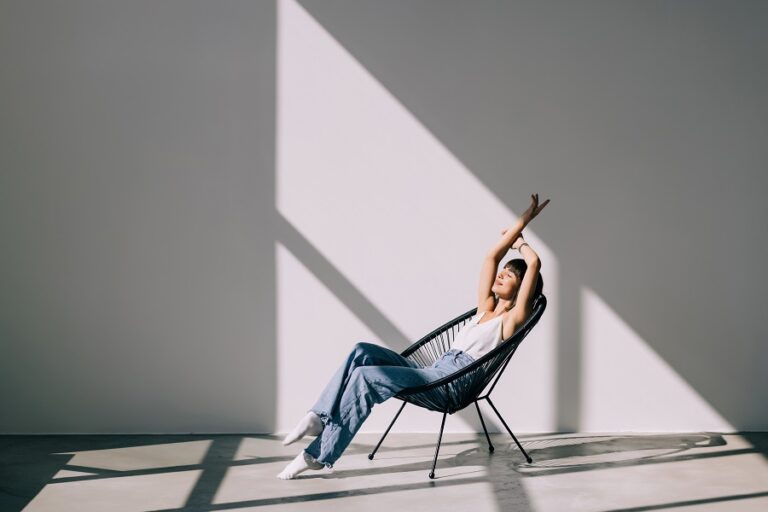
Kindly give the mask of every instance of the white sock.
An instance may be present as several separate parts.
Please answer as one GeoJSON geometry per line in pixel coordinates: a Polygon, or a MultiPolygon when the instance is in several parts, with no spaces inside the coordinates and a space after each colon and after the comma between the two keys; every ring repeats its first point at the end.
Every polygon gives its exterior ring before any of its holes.
{"type": "Polygon", "coordinates": [[[294,442],[300,440],[305,435],[309,435],[316,436],[322,433],[324,426],[319,416],[313,412],[310,411],[298,424],[291,433],[286,436],[283,441],[283,444],[287,446],[294,442]]]}
{"type": "Polygon", "coordinates": [[[324,466],[323,464],[315,461],[303,450],[292,462],[287,465],[281,473],[277,475],[277,478],[284,480],[292,479],[301,473],[309,469],[316,470],[322,469],[324,466]]]}

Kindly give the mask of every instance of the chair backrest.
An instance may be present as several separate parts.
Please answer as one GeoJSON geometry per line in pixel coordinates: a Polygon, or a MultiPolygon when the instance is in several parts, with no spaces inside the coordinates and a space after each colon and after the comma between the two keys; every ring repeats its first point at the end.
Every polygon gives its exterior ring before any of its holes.
{"type": "MultiPolygon", "coordinates": [[[[532,312],[523,324],[497,347],[477,360],[451,375],[430,384],[406,389],[398,393],[398,397],[426,408],[452,413],[472,403],[493,380],[489,393],[495,385],[517,348],[540,319],[546,307],[547,301],[545,295],[539,295],[534,302],[532,312]]],[[[400,354],[425,367],[429,366],[450,348],[460,328],[476,314],[478,308],[474,308],[444,324],[420,339],[400,354]]]]}

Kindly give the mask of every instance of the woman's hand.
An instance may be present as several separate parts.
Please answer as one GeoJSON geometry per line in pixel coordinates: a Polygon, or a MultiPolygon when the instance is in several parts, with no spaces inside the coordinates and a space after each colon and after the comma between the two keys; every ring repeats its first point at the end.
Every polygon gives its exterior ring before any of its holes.
{"type": "Polygon", "coordinates": [[[538,203],[538,194],[531,194],[532,202],[528,209],[522,214],[521,218],[524,224],[526,225],[532,221],[543,209],[550,201],[550,198],[540,205],[538,203]]]}

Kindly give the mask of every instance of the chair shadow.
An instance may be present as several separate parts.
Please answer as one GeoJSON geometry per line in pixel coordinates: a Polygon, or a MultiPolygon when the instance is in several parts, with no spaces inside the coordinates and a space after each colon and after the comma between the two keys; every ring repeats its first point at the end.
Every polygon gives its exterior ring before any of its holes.
{"type": "MultiPolygon", "coordinates": [[[[490,453],[482,434],[477,439],[450,443],[454,445],[477,443],[477,446],[446,457],[438,458],[435,480],[441,479],[441,470],[466,466],[487,466],[489,475],[499,471],[512,470],[524,478],[547,475],[585,471],[617,467],[634,466],[731,455],[738,453],[754,453],[759,451],[753,448],[704,452],[691,450],[724,446],[728,443],[720,434],[699,433],[694,434],[625,435],[567,436],[554,436],[541,439],[521,439],[521,443],[534,461],[527,463],[511,439],[502,443],[498,438],[492,439],[496,452],[490,453]]],[[[417,471],[430,472],[433,458],[427,454],[422,457],[408,455],[407,458],[423,458],[419,461],[376,467],[335,470],[328,474],[307,474],[297,477],[305,479],[338,479],[417,471]]],[[[388,453],[435,445],[412,445],[386,449],[388,453]]],[[[362,446],[357,446],[353,453],[362,453],[366,451],[362,446]]],[[[458,473],[452,472],[445,477],[455,477],[458,473]]],[[[474,469],[471,473],[482,472],[474,469]]],[[[370,464],[375,464],[376,458],[370,464]]]]}

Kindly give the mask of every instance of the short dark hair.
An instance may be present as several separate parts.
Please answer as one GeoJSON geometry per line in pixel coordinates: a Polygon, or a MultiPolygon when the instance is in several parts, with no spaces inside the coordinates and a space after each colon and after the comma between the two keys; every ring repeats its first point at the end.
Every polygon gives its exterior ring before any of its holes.
{"type": "MultiPolygon", "coordinates": [[[[527,271],[528,266],[524,259],[516,258],[508,261],[504,264],[504,268],[511,270],[517,277],[520,282],[527,271]]],[[[534,293],[531,299],[532,302],[543,293],[543,279],[540,272],[539,273],[534,293]]]]}

